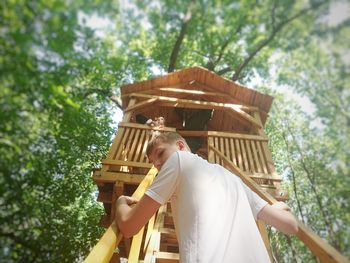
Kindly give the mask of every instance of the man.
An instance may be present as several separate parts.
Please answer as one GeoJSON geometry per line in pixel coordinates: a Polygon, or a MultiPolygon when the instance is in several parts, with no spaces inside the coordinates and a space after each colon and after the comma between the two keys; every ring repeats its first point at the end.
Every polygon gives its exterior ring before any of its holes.
{"type": "Polygon", "coordinates": [[[180,262],[234,262],[243,263],[270,262],[267,252],[257,227],[255,220],[260,219],[287,234],[295,234],[298,230],[297,222],[284,203],[278,203],[274,205],[269,205],[245,185],[238,177],[219,165],[210,163],[198,156],[191,153],[186,141],[177,133],[170,132],[158,135],[152,139],[147,148],[147,155],[149,159],[160,172],[143,197],[138,201],[130,197],[122,196],[117,200],[116,218],[119,227],[124,236],[129,237],[137,233],[148,221],[158,208],[170,199],[176,232],[179,243],[180,262]]]}

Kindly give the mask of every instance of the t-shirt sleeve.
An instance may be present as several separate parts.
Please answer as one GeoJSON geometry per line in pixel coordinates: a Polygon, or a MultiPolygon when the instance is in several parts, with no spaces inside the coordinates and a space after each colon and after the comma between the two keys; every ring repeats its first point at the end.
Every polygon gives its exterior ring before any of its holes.
{"type": "Polygon", "coordinates": [[[163,165],[161,169],[151,185],[145,193],[147,195],[162,205],[167,202],[174,192],[178,184],[179,170],[179,157],[177,152],[174,152],[169,158],[163,165]]]}
{"type": "Polygon", "coordinates": [[[241,181],[242,184],[247,196],[252,212],[255,220],[257,220],[257,216],[258,214],[264,206],[268,204],[268,203],[253,191],[244,183],[241,181]]]}

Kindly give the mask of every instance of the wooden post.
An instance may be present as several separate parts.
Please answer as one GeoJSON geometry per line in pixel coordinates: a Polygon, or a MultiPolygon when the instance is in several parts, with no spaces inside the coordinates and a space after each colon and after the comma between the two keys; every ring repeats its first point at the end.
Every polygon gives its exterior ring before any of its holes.
{"type": "MultiPolygon", "coordinates": [[[[268,143],[266,142],[261,142],[263,152],[266,159],[268,173],[270,174],[274,174],[276,173],[275,168],[270,150],[268,148],[268,143]]],[[[260,116],[259,112],[255,112],[253,113],[255,120],[256,118],[257,122],[261,124],[261,127],[263,127],[260,116]]],[[[258,134],[262,136],[266,136],[264,133],[263,128],[258,128],[257,130],[258,134]]]]}
{"type": "Polygon", "coordinates": [[[274,262],[273,257],[272,251],[269,239],[267,230],[266,229],[266,225],[263,221],[259,220],[257,220],[257,225],[263,240],[266,248],[270,258],[271,263],[272,262],[274,262]]]}
{"type": "Polygon", "coordinates": [[[211,149],[210,147],[214,147],[214,142],[213,137],[208,137],[208,161],[211,163],[215,163],[215,158],[214,153],[211,149]]]}

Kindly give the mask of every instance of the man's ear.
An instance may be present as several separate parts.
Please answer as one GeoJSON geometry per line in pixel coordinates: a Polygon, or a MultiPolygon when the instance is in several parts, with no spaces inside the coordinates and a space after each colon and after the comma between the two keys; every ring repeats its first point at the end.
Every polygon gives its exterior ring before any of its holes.
{"type": "Polygon", "coordinates": [[[186,149],[186,145],[182,140],[178,140],[177,142],[176,140],[176,145],[180,151],[182,151],[186,149]]]}

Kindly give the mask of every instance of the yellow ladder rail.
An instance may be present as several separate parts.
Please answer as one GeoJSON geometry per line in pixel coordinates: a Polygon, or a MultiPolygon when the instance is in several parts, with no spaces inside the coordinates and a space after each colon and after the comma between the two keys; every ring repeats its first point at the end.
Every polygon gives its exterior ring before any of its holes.
{"type": "MultiPolygon", "coordinates": [[[[303,222],[298,221],[299,230],[297,236],[311,251],[321,262],[330,263],[350,263],[350,261],[310,229],[302,223],[303,222]]],[[[242,181],[262,198],[271,204],[275,203],[278,201],[269,194],[262,190],[256,182],[248,176],[239,168],[232,163],[230,159],[226,157],[224,153],[213,146],[209,144],[209,149],[219,156],[224,163],[225,166],[231,170],[242,179],[242,181]]]]}
{"type": "MultiPolygon", "coordinates": [[[[87,263],[108,263],[112,257],[115,249],[121,240],[122,236],[118,229],[115,220],[111,225],[104,234],[99,241],[94,247],[84,262],[87,263]]],[[[144,194],[146,190],[151,184],[154,178],[158,171],[154,166],[149,171],[132,196],[137,199],[140,199],[144,194]]]]}

